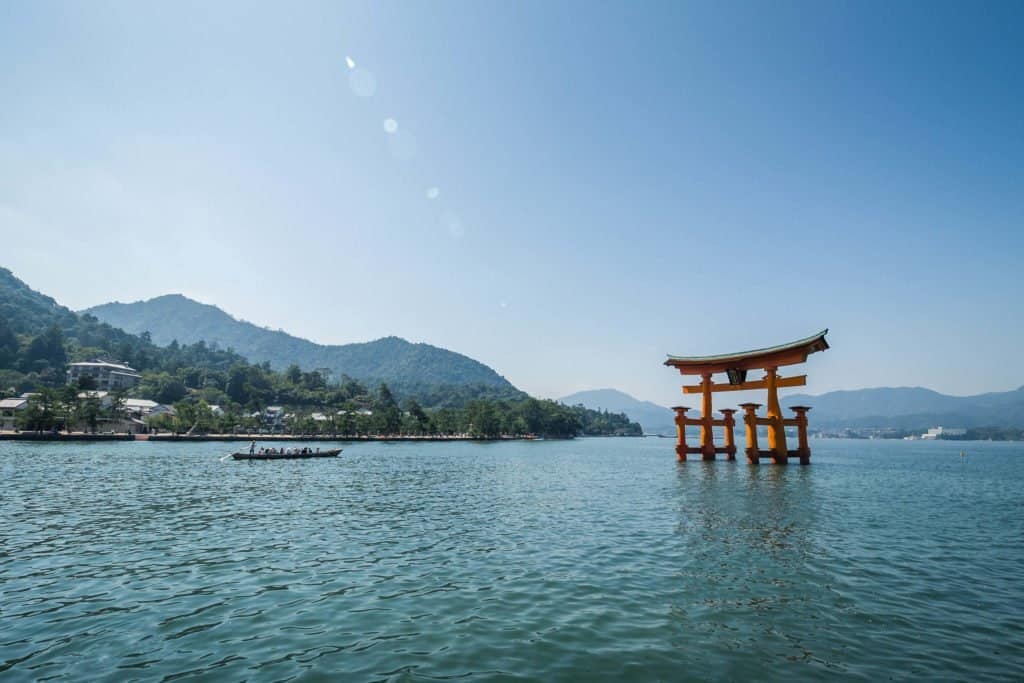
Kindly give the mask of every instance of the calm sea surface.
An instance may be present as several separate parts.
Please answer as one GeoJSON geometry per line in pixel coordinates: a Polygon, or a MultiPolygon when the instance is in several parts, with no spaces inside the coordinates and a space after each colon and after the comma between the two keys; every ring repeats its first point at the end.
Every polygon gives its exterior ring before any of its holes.
{"type": "Polygon", "coordinates": [[[224,444],[115,443],[86,445],[0,443],[0,680],[425,681],[453,679],[574,681],[895,679],[1024,680],[1024,444],[814,441],[811,467],[692,462],[677,465],[670,439],[584,439],[568,442],[477,444],[351,444],[337,461],[223,462],[224,444]]]}

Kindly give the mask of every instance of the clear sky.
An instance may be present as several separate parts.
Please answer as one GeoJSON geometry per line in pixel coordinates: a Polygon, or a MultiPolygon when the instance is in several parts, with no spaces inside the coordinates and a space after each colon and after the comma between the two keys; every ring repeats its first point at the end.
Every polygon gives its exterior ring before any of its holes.
{"type": "Polygon", "coordinates": [[[534,395],[557,397],[580,389],[614,387],[663,404],[677,403],[679,376],[661,365],[665,354],[708,354],[782,343],[830,327],[831,351],[811,357],[809,391],[914,384],[961,395],[1024,385],[1024,5],[1017,3],[708,3],[502,2],[242,3],[0,2],[0,265],[74,309],[180,291],[242,318],[324,343],[363,341],[391,334],[446,347],[482,360],[534,395]]]}

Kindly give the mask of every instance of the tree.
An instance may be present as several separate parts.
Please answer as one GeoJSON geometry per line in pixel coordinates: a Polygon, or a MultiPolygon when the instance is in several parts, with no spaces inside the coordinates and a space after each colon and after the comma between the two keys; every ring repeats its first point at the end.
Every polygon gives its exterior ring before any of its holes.
{"type": "Polygon", "coordinates": [[[188,393],[186,386],[181,380],[166,373],[162,373],[157,379],[155,392],[153,394],[153,400],[163,404],[170,405],[182,400],[188,393]]]}
{"type": "Polygon", "coordinates": [[[430,431],[430,419],[418,402],[413,398],[406,400],[406,410],[413,422],[416,433],[423,434],[430,431]]]}
{"type": "Polygon", "coordinates": [[[60,403],[61,411],[63,415],[65,430],[70,433],[80,418],[80,413],[81,399],[79,396],[79,387],[72,385],[67,385],[61,390],[60,403]]]}
{"type": "Polygon", "coordinates": [[[62,369],[67,361],[63,334],[57,325],[51,325],[46,331],[32,339],[24,350],[21,366],[23,372],[40,371],[48,367],[62,369]]]}
{"type": "Polygon", "coordinates": [[[191,402],[182,400],[174,403],[174,419],[175,431],[179,433],[187,432],[197,425],[199,416],[195,405],[191,402]]]}
{"type": "Polygon", "coordinates": [[[77,415],[80,421],[86,426],[90,432],[96,433],[99,419],[102,413],[102,405],[100,399],[96,396],[94,392],[91,392],[81,399],[77,415]]]}
{"type": "Polygon", "coordinates": [[[312,391],[316,391],[325,389],[327,385],[324,378],[319,371],[313,371],[308,373],[303,373],[302,378],[302,384],[305,389],[312,391]]]}
{"type": "Polygon", "coordinates": [[[397,434],[400,430],[401,424],[401,414],[394,396],[386,383],[381,383],[378,389],[374,412],[375,422],[379,433],[389,435],[397,434]]]}
{"type": "Polygon", "coordinates": [[[58,394],[52,389],[44,388],[29,397],[27,406],[19,416],[19,429],[38,432],[48,431],[54,429],[57,423],[58,394]]]}
{"type": "Polygon", "coordinates": [[[110,402],[106,410],[106,416],[112,421],[118,421],[125,415],[125,402],[127,393],[124,388],[119,387],[109,393],[110,402]]]}
{"type": "Polygon", "coordinates": [[[229,399],[242,405],[247,404],[250,400],[250,392],[248,386],[248,370],[246,366],[241,364],[235,364],[229,369],[225,391],[229,399]]]}
{"type": "Polygon", "coordinates": [[[0,317],[0,369],[12,368],[16,360],[19,347],[17,338],[4,317],[0,317]]]}
{"type": "Polygon", "coordinates": [[[489,401],[477,400],[470,403],[466,408],[467,418],[470,422],[470,435],[476,438],[495,438],[501,436],[501,421],[493,403],[489,401]]]}
{"type": "Polygon", "coordinates": [[[432,422],[434,429],[434,433],[445,435],[453,435],[462,431],[459,419],[459,413],[451,408],[441,408],[433,413],[432,418],[432,422]]]}

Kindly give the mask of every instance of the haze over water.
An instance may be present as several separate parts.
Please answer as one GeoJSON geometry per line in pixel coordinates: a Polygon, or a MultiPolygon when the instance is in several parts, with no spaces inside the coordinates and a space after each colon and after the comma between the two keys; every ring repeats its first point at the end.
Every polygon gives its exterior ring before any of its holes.
{"type": "Polygon", "coordinates": [[[563,442],[479,444],[354,444],[337,460],[245,464],[219,461],[226,447],[215,444],[0,444],[1,514],[5,521],[0,558],[0,676],[6,680],[339,680],[563,680],[829,679],[840,673],[853,679],[1002,680],[1024,677],[1024,586],[1019,579],[1024,555],[1024,460],[1020,444],[971,444],[965,461],[954,443],[815,441],[811,467],[751,467],[742,463],[675,463],[670,439],[587,439],[563,442]]]}

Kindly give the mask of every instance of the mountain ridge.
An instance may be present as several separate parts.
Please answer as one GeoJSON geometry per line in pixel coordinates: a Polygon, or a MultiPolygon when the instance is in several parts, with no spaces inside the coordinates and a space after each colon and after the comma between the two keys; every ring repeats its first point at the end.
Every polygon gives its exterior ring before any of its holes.
{"type": "Polygon", "coordinates": [[[232,350],[255,363],[268,362],[274,369],[283,370],[293,363],[308,371],[326,367],[335,378],[345,375],[364,382],[385,382],[401,393],[426,387],[470,386],[478,388],[483,396],[517,398],[525,395],[489,366],[460,353],[425,343],[413,343],[394,335],[366,342],[338,345],[325,345],[237,318],[215,305],[199,302],[180,294],[169,294],[129,303],[113,302],[88,308],[80,312],[135,334],[148,332],[155,343],[164,345],[176,340],[181,343],[204,342],[232,350]]]}
{"type": "Polygon", "coordinates": [[[1024,427],[1024,385],[1015,390],[985,393],[967,396],[951,396],[923,387],[881,387],[851,390],[841,390],[818,395],[796,394],[783,397],[779,400],[784,407],[803,404],[812,406],[810,417],[812,426],[820,428],[851,427],[875,427],[914,430],[938,426],[971,428],[985,426],[1024,427]]]}
{"type": "MultiPolygon", "coordinates": [[[[994,427],[1024,427],[1024,385],[1015,390],[985,393],[968,396],[950,396],[925,387],[880,387],[832,391],[817,395],[797,394],[779,397],[783,408],[796,405],[811,405],[810,424],[812,429],[873,428],[919,431],[938,426],[961,428],[994,427]]],[[[672,411],[653,402],[640,400],[616,389],[598,389],[577,392],[558,400],[569,405],[581,404],[590,409],[625,413],[633,420],[641,424],[645,433],[669,434],[675,431],[672,411]]]]}
{"type": "Polygon", "coordinates": [[[649,401],[638,399],[625,392],[611,388],[578,391],[557,400],[567,405],[582,405],[593,410],[606,410],[613,413],[624,413],[632,420],[639,423],[646,434],[667,434],[675,432],[673,412],[668,408],[649,401]]]}

